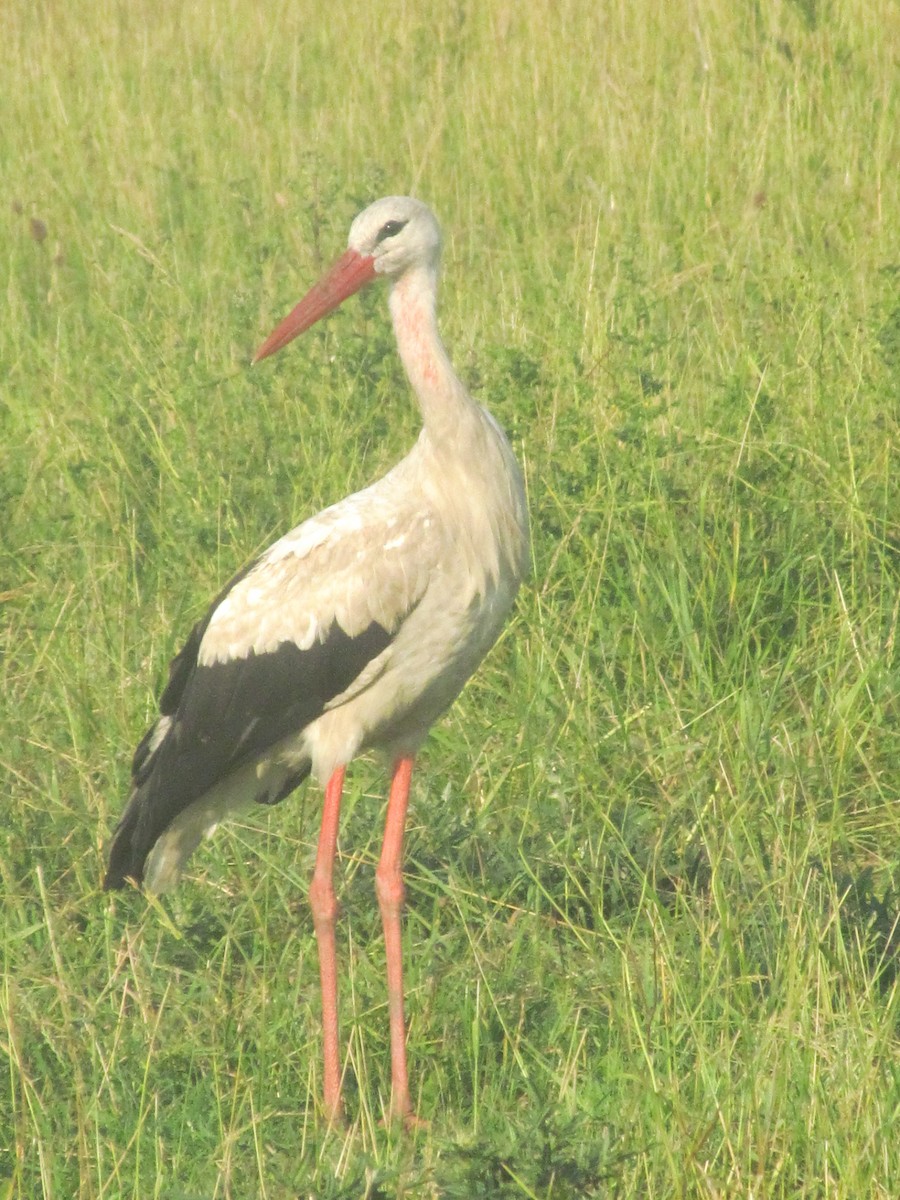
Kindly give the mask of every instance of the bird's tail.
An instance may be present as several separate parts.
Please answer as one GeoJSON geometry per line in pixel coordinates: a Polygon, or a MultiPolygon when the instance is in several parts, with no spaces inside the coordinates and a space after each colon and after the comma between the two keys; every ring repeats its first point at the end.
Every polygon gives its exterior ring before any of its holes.
{"type": "Polygon", "coordinates": [[[136,784],[113,837],[104,884],[105,890],[120,889],[130,880],[154,893],[169,891],[177,884],[185,864],[203,838],[211,836],[218,824],[253,802],[270,804],[280,802],[305,780],[311,770],[308,762],[276,768],[264,786],[260,786],[256,761],[249,761],[195,799],[185,799],[160,785],[156,770],[151,770],[136,784]]]}
{"type": "Polygon", "coordinates": [[[137,836],[142,806],[142,788],[138,787],[133,792],[114,833],[113,841],[110,848],[108,866],[103,884],[104,890],[116,890],[124,888],[129,879],[139,886],[143,883],[145,861],[149,847],[139,847],[137,836]]]}

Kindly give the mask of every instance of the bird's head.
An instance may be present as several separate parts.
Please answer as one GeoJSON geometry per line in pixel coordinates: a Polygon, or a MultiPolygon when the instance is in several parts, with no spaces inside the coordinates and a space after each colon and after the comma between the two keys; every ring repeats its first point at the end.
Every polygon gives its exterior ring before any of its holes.
{"type": "Polygon", "coordinates": [[[413,198],[392,196],[376,201],[357,216],[351,226],[346,252],[267,338],[254,357],[255,363],[277,351],[379,275],[395,281],[412,267],[422,267],[436,271],[440,257],[441,241],[439,226],[428,206],[413,198]]]}
{"type": "Polygon", "coordinates": [[[421,202],[410,197],[396,197],[392,196],[376,201],[357,216],[351,225],[348,242],[349,249],[372,259],[376,273],[394,279],[412,266],[425,265],[436,265],[440,255],[441,237],[437,221],[429,208],[421,202]]]}

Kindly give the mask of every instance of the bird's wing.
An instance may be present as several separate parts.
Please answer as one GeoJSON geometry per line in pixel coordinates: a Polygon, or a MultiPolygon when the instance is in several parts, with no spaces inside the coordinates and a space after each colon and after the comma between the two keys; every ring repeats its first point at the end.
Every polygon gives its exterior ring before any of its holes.
{"type": "MultiPolygon", "coordinates": [[[[228,584],[172,662],[157,721],[138,746],[133,763],[134,793],[117,828],[106,886],[117,886],[128,875],[140,879],[145,856],[174,817],[237,769],[318,718],[334,698],[347,690],[368,666],[372,682],[378,675],[370,665],[387,649],[407,615],[419,603],[437,564],[433,519],[426,509],[403,513],[371,488],[305,522],[278,542],[228,584]]],[[[303,769],[275,795],[260,794],[257,799],[269,803],[284,797],[309,771],[303,769]]]]}
{"type": "Polygon", "coordinates": [[[199,666],[270,653],[287,640],[303,651],[326,639],[334,625],[354,639],[374,623],[393,634],[423,594],[436,563],[433,516],[422,508],[399,515],[395,505],[381,502],[377,488],[356,494],[309,520],[274,544],[221,599],[211,614],[198,649],[199,666]]]}

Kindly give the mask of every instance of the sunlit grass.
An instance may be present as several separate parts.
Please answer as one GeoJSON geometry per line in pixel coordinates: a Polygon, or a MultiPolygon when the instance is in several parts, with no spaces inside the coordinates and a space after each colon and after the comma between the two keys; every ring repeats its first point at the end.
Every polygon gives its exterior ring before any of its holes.
{"type": "Polygon", "coordinates": [[[0,80],[4,282],[0,400],[0,761],[7,807],[1,840],[0,1196],[105,1198],[674,1196],[893,1197],[900,1194],[897,933],[900,844],[897,685],[900,337],[897,10],[889,2],[485,5],[94,3],[87,6],[11,3],[4,9],[0,80]],[[306,900],[320,804],[315,789],[220,832],[165,904],[99,893],[105,846],[124,799],[130,750],[151,716],[169,658],[224,579],[280,531],[385,470],[414,438],[418,422],[394,355],[381,293],[368,295],[278,359],[250,372],[251,350],[344,243],[349,218],[375,195],[412,191],[433,204],[448,234],[442,324],[461,374],[510,431],[526,470],[534,531],[534,576],[510,629],[423,753],[409,827],[408,1000],[414,1103],[430,1125],[407,1138],[382,1126],[390,1077],[381,939],[373,889],[385,783],[377,763],[353,766],[341,839],[341,984],[350,1128],[330,1132],[321,1120],[317,964],[306,900]]]}

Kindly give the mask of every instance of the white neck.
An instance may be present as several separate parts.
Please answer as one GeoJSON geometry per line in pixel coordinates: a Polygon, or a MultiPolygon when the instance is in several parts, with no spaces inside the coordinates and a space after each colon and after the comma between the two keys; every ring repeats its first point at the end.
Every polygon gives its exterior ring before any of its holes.
{"type": "Polygon", "coordinates": [[[399,354],[418,401],[426,430],[438,442],[469,416],[477,414],[479,418],[482,412],[468,394],[455,372],[440,337],[436,317],[437,267],[419,266],[408,270],[396,280],[391,289],[389,303],[399,354]]]}
{"type": "Polygon", "coordinates": [[[395,281],[390,294],[390,309],[400,356],[422,412],[425,432],[404,462],[414,462],[419,470],[418,485],[437,499],[438,510],[455,532],[455,550],[467,560],[471,579],[520,579],[527,569],[528,522],[522,478],[511,449],[501,429],[470,396],[455,373],[438,332],[436,317],[437,270],[436,264],[409,269],[395,281]]]}

